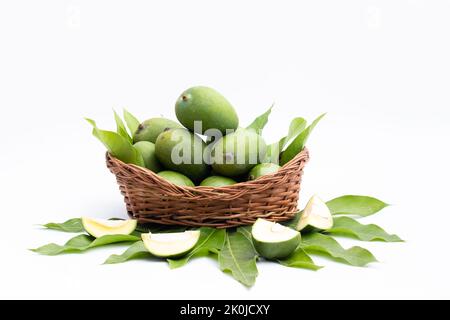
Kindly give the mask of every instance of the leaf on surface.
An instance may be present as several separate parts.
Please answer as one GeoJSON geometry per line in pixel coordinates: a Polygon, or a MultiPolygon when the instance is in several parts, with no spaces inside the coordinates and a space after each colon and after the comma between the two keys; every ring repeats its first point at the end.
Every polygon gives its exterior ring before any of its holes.
{"type": "Polygon", "coordinates": [[[89,119],[85,119],[94,127],[92,133],[96,138],[100,140],[111,154],[118,159],[126,163],[131,163],[140,166],[144,166],[144,162],[142,157],[136,148],[132,145],[130,141],[115,132],[102,130],[98,129],[94,120],[89,119]]]}
{"type": "Polygon", "coordinates": [[[221,270],[225,272],[229,272],[234,278],[243,284],[248,287],[254,285],[258,272],[256,262],[257,257],[254,251],[253,245],[243,233],[239,232],[226,232],[224,245],[222,249],[219,253],[219,265],[221,270]]]}
{"type": "Polygon", "coordinates": [[[43,225],[44,228],[60,231],[74,233],[79,233],[84,232],[84,228],[83,226],[80,218],[74,218],[66,221],[62,223],[57,223],[51,222],[43,225]]]}
{"type": "Polygon", "coordinates": [[[211,253],[217,254],[224,244],[226,231],[223,229],[219,229],[204,227],[200,228],[201,235],[195,247],[188,253],[182,257],[178,259],[167,259],[167,260],[171,269],[176,268],[183,266],[191,259],[197,257],[205,256],[211,253]]]}
{"type": "Polygon", "coordinates": [[[323,267],[315,264],[311,257],[307,254],[303,248],[299,247],[294,252],[294,253],[287,257],[282,259],[281,259],[276,260],[282,265],[289,267],[298,268],[303,268],[313,270],[315,271],[323,267]]]}
{"type": "Polygon", "coordinates": [[[52,243],[45,245],[35,249],[31,249],[31,251],[41,254],[46,255],[57,255],[63,253],[76,253],[85,251],[92,248],[97,247],[103,246],[115,243],[126,242],[133,242],[141,240],[139,237],[131,235],[106,235],[96,239],[94,237],[84,234],[73,237],[63,245],[59,245],[52,243]]]}
{"type": "Polygon", "coordinates": [[[345,250],[336,240],[329,236],[319,233],[311,233],[303,236],[300,246],[309,254],[320,253],[330,256],[339,262],[343,262],[355,266],[364,266],[369,263],[377,261],[370,251],[359,246],[355,246],[345,250]]]}
{"type": "Polygon", "coordinates": [[[352,215],[365,217],[376,213],[389,205],[382,201],[372,197],[367,196],[353,195],[346,195],[334,199],[327,202],[327,205],[333,215],[352,215]]]}
{"type": "Polygon", "coordinates": [[[389,234],[384,230],[380,227],[374,224],[370,224],[366,225],[360,223],[354,219],[349,217],[343,216],[341,217],[335,217],[333,220],[333,228],[326,230],[326,233],[331,234],[343,236],[349,236],[364,241],[372,241],[399,242],[404,241],[394,234],[389,234]]]}
{"type": "Polygon", "coordinates": [[[292,159],[299,153],[303,150],[310,135],[313,130],[318,123],[325,115],[324,113],[317,118],[293,140],[282,154],[280,161],[280,165],[284,165],[292,159]]]}
{"type": "Polygon", "coordinates": [[[144,245],[143,241],[138,241],[134,243],[120,255],[114,254],[108,257],[104,264],[114,264],[121,263],[134,259],[145,258],[152,257],[152,256],[149,252],[144,245]]]}

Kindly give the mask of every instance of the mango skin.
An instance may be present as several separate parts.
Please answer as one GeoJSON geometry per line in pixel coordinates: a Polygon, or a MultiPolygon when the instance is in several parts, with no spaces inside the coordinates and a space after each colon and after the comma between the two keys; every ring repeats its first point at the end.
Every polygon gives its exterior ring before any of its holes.
{"type": "Polygon", "coordinates": [[[213,170],[219,174],[228,177],[237,177],[246,174],[256,165],[260,163],[265,157],[267,147],[264,139],[253,130],[249,130],[241,128],[234,132],[223,137],[215,143],[211,151],[211,159],[213,170]]]}
{"type": "Polygon", "coordinates": [[[155,150],[155,146],[153,143],[146,141],[141,141],[134,144],[134,147],[139,151],[143,158],[144,162],[146,168],[156,173],[162,170],[163,169],[156,157],[155,150]]]}
{"type": "Polygon", "coordinates": [[[232,185],[237,183],[236,181],[232,179],[227,177],[217,176],[209,176],[200,183],[199,186],[219,187],[232,185]]]}
{"type": "Polygon", "coordinates": [[[205,131],[209,129],[217,129],[225,136],[227,129],[234,130],[238,127],[239,121],[236,111],[229,101],[218,92],[211,88],[203,86],[198,86],[187,89],[183,92],[176,101],[175,110],[178,120],[187,128],[192,131],[194,131],[194,121],[202,121],[202,131],[197,133],[205,134],[205,131]]]}
{"type": "Polygon", "coordinates": [[[182,173],[195,182],[199,182],[209,175],[209,166],[205,163],[203,155],[205,151],[206,145],[204,141],[198,136],[184,128],[180,129],[177,129],[170,129],[161,133],[158,137],[155,144],[155,150],[156,156],[160,162],[165,168],[182,173]],[[177,158],[172,158],[172,153],[173,153],[177,158]]]}
{"type": "Polygon", "coordinates": [[[248,180],[254,180],[260,177],[265,175],[274,173],[278,171],[281,167],[279,165],[272,163],[261,163],[252,168],[250,172],[249,173],[248,180]]]}
{"type": "Polygon", "coordinates": [[[160,176],[166,180],[176,185],[180,186],[184,186],[193,187],[195,186],[193,182],[186,176],[180,173],[173,171],[166,170],[158,173],[158,176],[160,176]]]}
{"type": "Polygon", "coordinates": [[[133,136],[133,141],[134,143],[142,141],[146,141],[150,142],[155,143],[158,135],[167,129],[178,128],[183,128],[180,124],[172,120],[164,118],[151,118],[141,123],[136,131],[133,136]]]}
{"type": "Polygon", "coordinates": [[[266,242],[260,241],[252,237],[253,244],[257,252],[263,257],[269,260],[281,259],[287,257],[293,253],[298,246],[301,240],[301,236],[299,232],[294,238],[281,242],[266,242]]]}

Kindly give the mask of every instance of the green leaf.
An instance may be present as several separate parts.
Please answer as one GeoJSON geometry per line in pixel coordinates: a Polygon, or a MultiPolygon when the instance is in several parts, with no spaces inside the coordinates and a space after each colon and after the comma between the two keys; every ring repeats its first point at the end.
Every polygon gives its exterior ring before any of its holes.
{"type": "Polygon", "coordinates": [[[131,163],[140,166],[144,166],[144,162],[141,155],[128,140],[115,132],[102,130],[98,129],[95,121],[86,118],[86,120],[93,126],[93,130],[92,134],[104,144],[104,145],[111,154],[118,159],[126,163],[131,163]]]}
{"type": "Polygon", "coordinates": [[[315,271],[323,267],[315,264],[311,257],[307,254],[303,248],[300,247],[295,250],[293,254],[292,254],[286,258],[277,260],[280,264],[288,267],[309,269],[315,271]]]}
{"type": "Polygon", "coordinates": [[[74,218],[66,221],[62,223],[57,223],[51,222],[43,225],[44,228],[60,231],[74,233],[79,233],[84,232],[84,228],[83,226],[80,218],[74,218]]]}
{"type": "Polygon", "coordinates": [[[247,129],[251,129],[255,130],[258,134],[262,131],[266,124],[267,124],[269,116],[271,112],[274,105],[272,105],[266,112],[256,118],[247,128],[247,129]]]}
{"type": "Polygon", "coordinates": [[[363,217],[371,215],[376,213],[389,205],[382,201],[372,197],[367,196],[351,195],[346,195],[334,199],[327,202],[327,205],[333,215],[354,215],[363,217]]]}
{"type": "Polygon", "coordinates": [[[279,154],[284,148],[287,143],[296,137],[306,128],[307,122],[304,118],[298,117],[292,120],[289,127],[288,135],[282,138],[278,141],[268,146],[266,154],[266,162],[269,162],[279,164],[279,154]]]}
{"type": "Polygon", "coordinates": [[[115,243],[126,242],[132,242],[141,240],[139,237],[131,235],[109,235],[103,236],[97,239],[88,235],[83,234],[74,237],[61,246],[53,243],[48,244],[35,249],[30,250],[44,255],[57,255],[63,253],[75,253],[82,252],[95,247],[103,246],[115,243]]]}
{"type": "Polygon", "coordinates": [[[196,257],[205,256],[211,253],[217,254],[224,244],[226,231],[223,229],[217,229],[204,227],[200,229],[201,234],[197,244],[188,254],[178,259],[167,259],[167,260],[171,269],[176,268],[183,266],[191,259],[196,257]]]}
{"type": "Polygon", "coordinates": [[[120,255],[114,254],[108,257],[104,264],[114,264],[121,263],[134,259],[153,257],[145,247],[143,242],[142,241],[138,241],[134,243],[131,246],[121,254],[120,255]]]}
{"type": "Polygon", "coordinates": [[[125,109],[124,108],[123,115],[123,116],[128,128],[131,135],[135,135],[134,134],[137,130],[140,124],[139,120],[129,112],[125,109]]]}
{"type": "Polygon", "coordinates": [[[305,129],[293,140],[282,154],[280,161],[280,165],[284,165],[292,159],[299,153],[303,150],[310,135],[313,130],[318,123],[326,114],[322,114],[312,122],[312,124],[305,129]]]}
{"type": "Polygon", "coordinates": [[[355,246],[345,250],[337,241],[330,236],[319,233],[311,233],[303,236],[300,246],[309,254],[323,254],[332,257],[338,262],[342,262],[350,265],[362,267],[371,262],[375,262],[377,261],[370,251],[359,246],[355,246]]]}
{"type": "Polygon", "coordinates": [[[334,219],[333,228],[326,230],[326,233],[331,234],[343,236],[349,236],[364,241],[372,241],[399,242],[404,241],[394,234],[389,234],[384,230],[380,227],[374,224],[370,224],[366,225],[362,224],[355,220],[349,217],[343,216],[341,217],[335,217],[334,219]]]}
{"type": "Polygon", "coordinates": [[[254,285],[258,272],[256,264],[257,255],[255,255],[252,243],[240,232],[226,232],[225,237],[225,243],[222,249],[219,253],[219,265],[221,270],[225,272],[229,272],[234,278],[243,284],[248,287],[254,285]]]}
{"type": "Polygon", "coordinates": [[[114,110],[114,114],[116,125],[116,130],[118,134],[127,140],[131,143],[132,141],[132,139],[128,133],[124,123],[123,122],[119,115],[114,110]]]}

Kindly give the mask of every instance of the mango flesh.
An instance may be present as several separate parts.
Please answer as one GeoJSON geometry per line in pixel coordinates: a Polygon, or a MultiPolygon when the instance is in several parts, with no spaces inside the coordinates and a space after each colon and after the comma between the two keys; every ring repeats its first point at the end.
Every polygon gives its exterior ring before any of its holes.
{"type": "Polygon", "coordinates": [[[163,166],[171,170],[179,172],[185,175],[195,182],[198,182],[204,179],[209,173],[209,167],[204,160],[204,153],[206,146],[205,142],[200,137],[189,131],[183,128],[184,129],[172,129],[165,131],[159,135],[156,141],[155,148],[156,156],[163,166]]]}
{"type": "Polygon", "coordinates": [[[155,143],[157,138],[159,134],[168,129],[177,128],[183,128],[180,124],[172,120],[164,118],[151,118],[141,123],[136,131],[133,136],[133,142],[135,143],[141,141],[146,141],[150,142],[155,143]]]}
{"type": "Polygon", "coordinates": [[[249,180],[254,180],[262,176],[273,173],[277,172],[281,167],[279,165],[271,163],[261,163],[252,168],[249,174],[248,179],[249,180]]]}
{"type": "Polygon", "coordinates": [[[214,145],[211,152],[211,156],[212,166],[215,172],[221,175],[229,177],[236,177],[247,173],[265,157],[267,147],[264,139],[253,130],[249,130],[241,128],[232,133],[225,136],[214,145]]]}
{"type": "Polygon", "coordinates": [[[156,173],[162,170],[162,168],[159,162],[156,157],[155,150],[155,146],[153,143],[146,141],[141,141],[134,144],[134,147],[139,151],[143,158],[144,162],[146,168],[156,173]]]}
{"type": "Polygon", "coordinates": [[[227,177],[217,176],[210,176],[203,180],[200,184],[200,186],[220,187],[225,186],[232,185],[237,183],[236,181],[232,179],[227,177]]]}
{"type": "Polygon", "coordinates": [[[220,131],[222,135],[226,134],[227,129],[234,130],[238,127],[239,122],[238,117],[234,108],[228,101],[228,100],[215,90],[211,88],[202,86],[198,86],[190,88],[183,92],[177,100],[175,107],[176,116],[180,122],[187,128],[192,131],[210,136],[212,133],[205,132],[210,129],[216,129],[220,131]],[[201,121],[202,126],[201,130],[195,130],[194,121],[201,121]]]}
{"type": "Polygon", "coordinates": [[[193,182],[186,176],[180,173],[166,170],[167,171],[162,171],[158,173],[158,176],[160,176],[166,180],[176,185],[181,186],[186,186],[193,187],[195,186],[193,182]]]}

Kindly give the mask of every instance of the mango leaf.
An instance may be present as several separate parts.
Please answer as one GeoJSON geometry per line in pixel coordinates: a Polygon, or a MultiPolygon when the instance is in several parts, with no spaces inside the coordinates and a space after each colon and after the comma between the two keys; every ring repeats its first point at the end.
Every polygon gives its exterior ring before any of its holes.
{"type": "Polygon", "coordinates": [[[247,128],[247,129],[251,129],[255,130],[259,135],[267,123],[270,114],[274,105],[272,103],[272,106],[264,113],[256,118],[247,128]]]}
{"type": "Polygon", "coordinates": [[[259,255],[254,246],[252,238],[251,230],[252,226],[243,226],[245,227],[241,227],[237,228],[237,232],[240,233],[245,236],[252,245],[254,252],[255,255],[258,256],[260,256],[259,255]]]}
{"type": "Polygon", "coordinates": [[[283,259],[279,259],[277,260],[280,264],[288,267],[309,269],[315,271],[323,267],[315,264],[311,257],[305,252],[303,248],[299,247],[294,252],[294,253],[287,257],[283,259]]]}
{"type": "Polygon", "coordinates": [[[369,263],[377,261],[370,251],[359,246],[355,246],[345,250],[336,240],[329,236],[319,233],[311,233],[303,236],[300,246],[309,254],[313,254],[317,253],[326,255],[331,257],[338,262],[342,262],[350,265],[362,267],[369,263]]]}
{"type": "Polygon", "coordinates": [[[285,145],[294,138],[296,137],[306,128],[307,122],[304,118],[298,117],[292,120],[289,127],[288,135],[282,138],[278,141],[268,146],[266,154],[266,162],[276,163],[277,165],[279,162],[279,156],[280,152],[284,149],[285,145]]]}
{"type": "Polygon", "coordinates": [[[327,205],[333,215],[354,215],[364,217],[374,214],[388,206],[389,205],[382,201],[372,197],[355,195],[346,195],[334,199],[327,202],[327,205]]]}
{"type": "Polygon", "coordinates": [[[370,224],[366,225],[362,224],[355,220],[349,217],[343,216],[341,217],[335,217],[334,219],[333,228],[326,230],[326,233],[336,235],[345,236],[349,236],[364,241],[372,241],[399,242],[404,241],[394,234],[389,234],[384,230],[380,227],[374,224],[370,224]]]}
{"type": "Polygon", "coordinates": [[[139,120],[129,112],[125,109],[123,111],[123,116],[128,128],[131,135],[133,135],[137,130],[140,124],[139,120]]]}
{"type": "Polygon", "coordinates": [[[186,255],[178,259],[167,259],[167,260],[171,269],[177,268],[183,266],[191,259],[196,257],[205,256],[211,253],[218,254],[219,250],[223,247],[225,239],[225,235],[226,231],[224,229],[220,229],[208,228],[204,227],[199,229],[201,233],[199,241],[196,246],[186,255]]]}
{"type": "Polygon", "coordinates": [[[252,243],[240,232],[233,232],[235,233],[226,232],[224,245],[222,249],[219,253],[219,257],[218,257],[220,269],[224,272],[228,272],[237,280],[248,287],[254,285],[258,272],[256,264],[257,255],[255,255],[252,243]]]}
{"type": "Polygon", "coordinates": [[[94,120],[86,118],[86,120],[93,126],[93,130],[92,134],[98,139],[102,142],[107,149],[113,156],[126,163],[131,163],[140,166],[144,166],[144,162],[141,155],[128,140],[115,132],[102,130],[98,129],[94,120]]]}
{"type": "Polygon", "coordinates": [[[141,241],[136,241],[138,242],[133,243],[130,247],[121,254],[120,255],[114,254],[110,255],[107,259],[103,264],[113,264],[122,263],[133,259],[146,258],[152,257],[152,256],[149,252],[144,245],[145,244],[141,241]]]}
{"type": "Polygon", "coordinates": [[[83,226],[80,218],[74,218],[66,221],[62,223],[57,223],[51,222],[43,225],[44,228],[60,231],[74,233],[79,233],[84,232],[84,228],[83,226]]]}
{"type": "Polygon", "coordinates": [[[119,115],[114,110],[114,114],[116,125],[116,132],[121,136],[127,140],[131,143],[132,141],[132,139],[128,133],[124,123],[123,122],[119,115]]]}
{"type": "Polygon", "coordinates": [[[313,130],[318,123],[325,115],[324,113],[317,118],[293,140],[282,154],[280,161],[280,165],[284,165],[292,159],[299,153],[303,150],[310,135],[313,130]]]}
{"type": "Polygon", "coordinates": [[[141,240],[139,237],[131,235],[109,235],[103,236],[97,239],[86,234],[82,234],[74,237],[61,246],[53,243],[48,244],[35,249],[31,249],[31,251],[36,252],[40,254],[47,255],[57,255],[63,253],[77,253],[82,252],[95,247],[104,246],[110,244],[124,242],[133,242],[141,240]]]}

